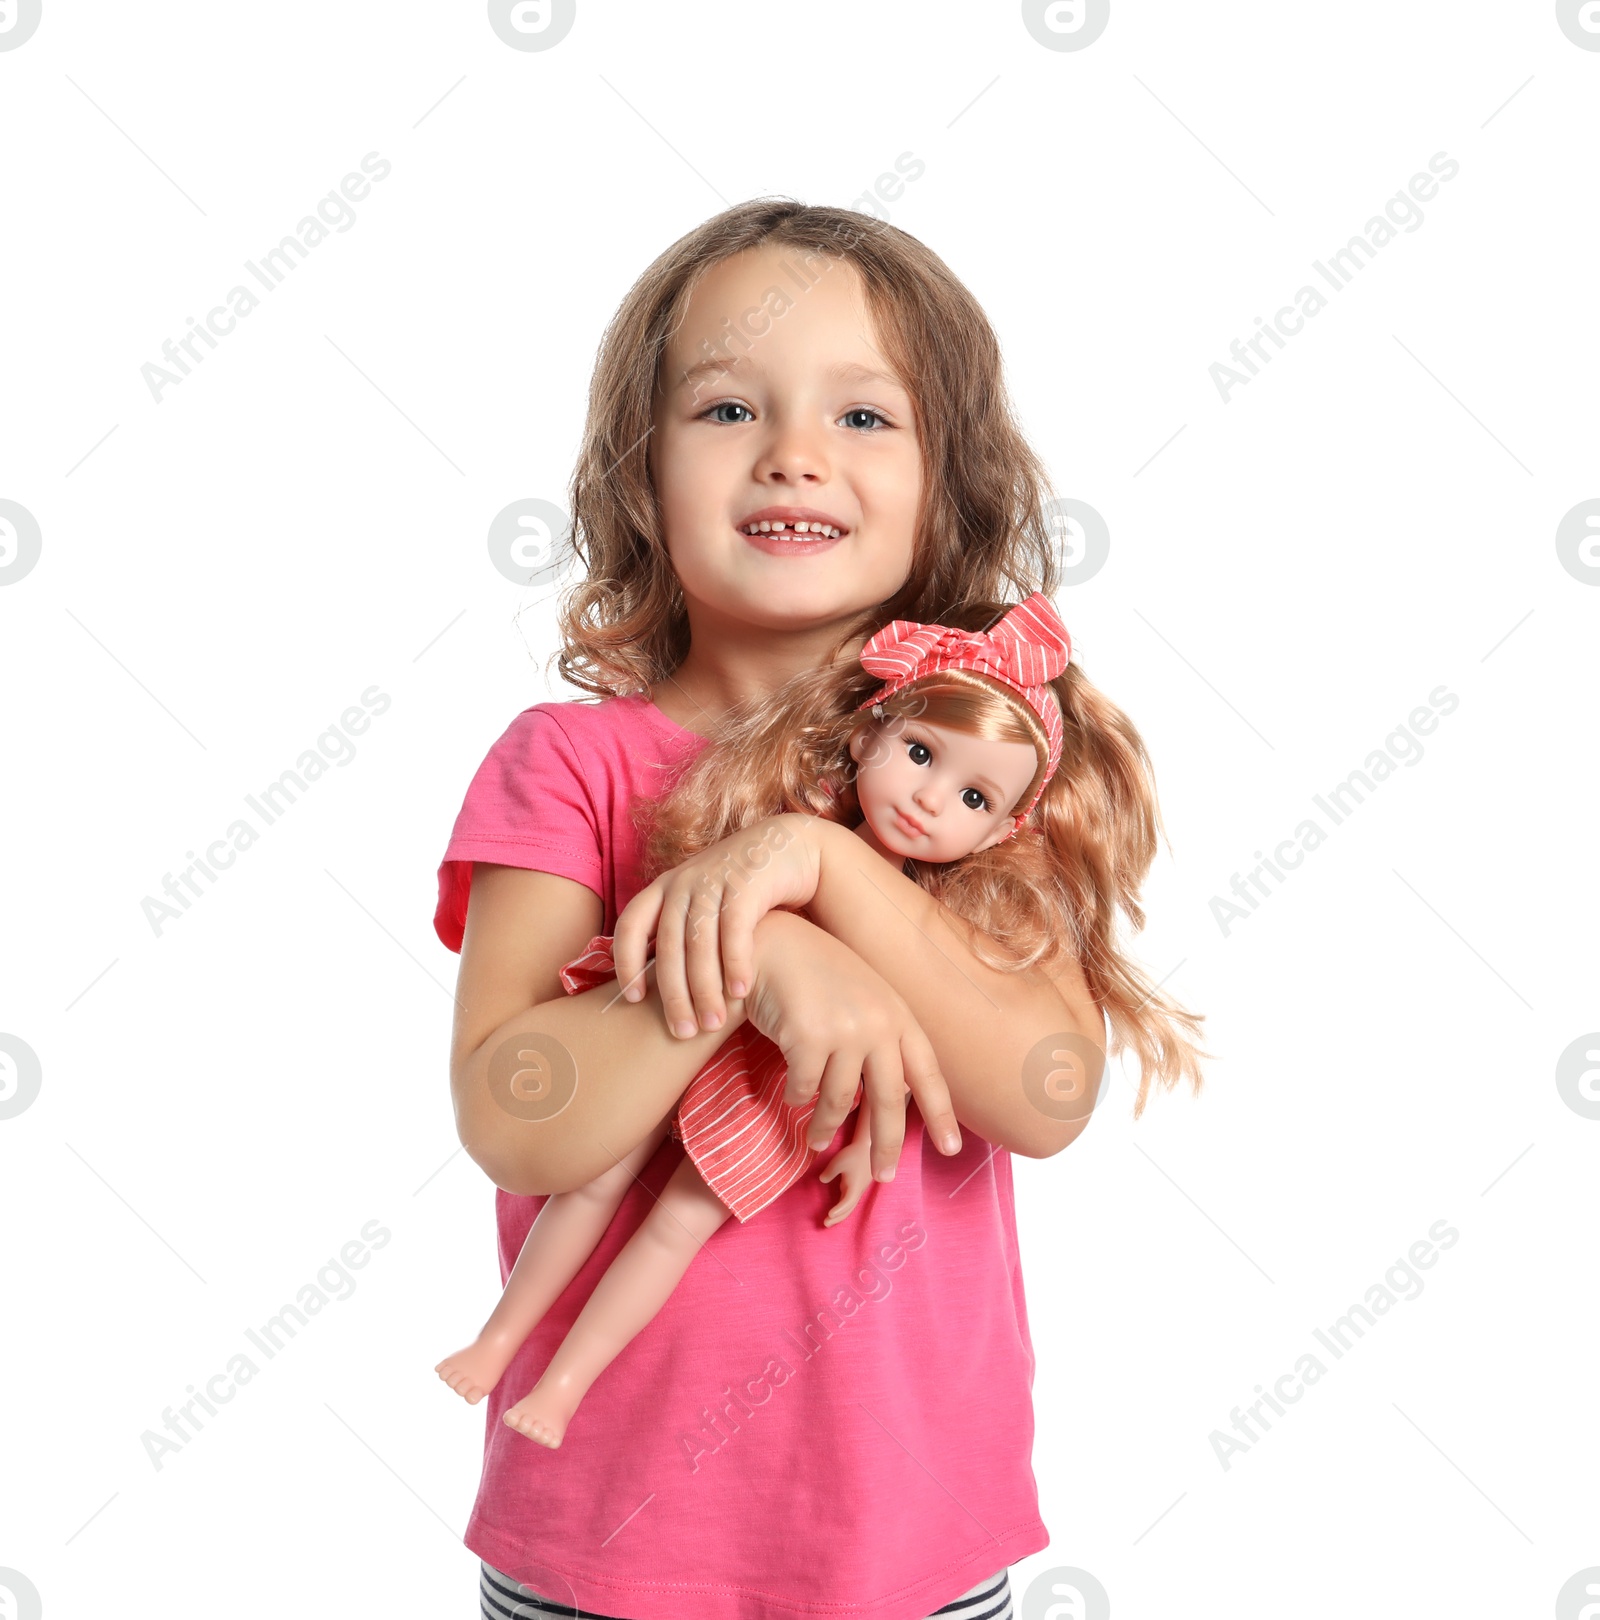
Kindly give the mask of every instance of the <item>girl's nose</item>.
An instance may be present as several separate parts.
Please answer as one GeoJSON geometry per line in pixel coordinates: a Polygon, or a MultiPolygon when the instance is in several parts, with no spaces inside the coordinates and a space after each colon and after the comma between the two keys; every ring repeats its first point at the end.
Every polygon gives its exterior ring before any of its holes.
{"type": "Polygon", "coordinates": [[[940,806],[940,796],[936,785],[931,782],[927,782],[913,794],[914,802],[930,816],[937,816],[940,806]]]}
{"type": "Polygon", "coordinates": [[[811,480],[825,480],[829,473],[820,435],[804,424],[792,420],[775,425],[755,468],[756,478],[765,481],[775,479],[796,484],[811,480]]]}

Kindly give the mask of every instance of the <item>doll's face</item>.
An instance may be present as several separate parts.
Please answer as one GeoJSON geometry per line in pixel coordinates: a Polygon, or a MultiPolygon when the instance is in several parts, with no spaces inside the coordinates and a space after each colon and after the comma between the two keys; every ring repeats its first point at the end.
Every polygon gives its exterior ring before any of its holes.
{"type": "Polygon", "coordinates": [[[856,788],[863,816],[883,848],[893,855],[937,863],[953,861],[999,842],[1013,829],[1012,815],[1035,773],[1039,759],[1033,744],[985,739],[914,718],[892,717],[855,733],[849,750],[857,766],[856,788]]]}
{"type": "Polygon", "coordinates": [[[701,624],[724,637],[740,628],[821,631],[894,594],[910,572],[923,477],[911,397],[882,353],[857,270],[847,260],[811,260],[812,285],[802,291],[794,276],[797,251],[762,248],[735,255],[706,271],[662,360],[648,461],[661,509],[666,548],[687,602],[692,639],[701,624]],[[766,508],[806,508],[845,531],[841,538],[752,539],[741,531],[766,508]],[[707,359],[720,369],[692,372],[707,359]]]}

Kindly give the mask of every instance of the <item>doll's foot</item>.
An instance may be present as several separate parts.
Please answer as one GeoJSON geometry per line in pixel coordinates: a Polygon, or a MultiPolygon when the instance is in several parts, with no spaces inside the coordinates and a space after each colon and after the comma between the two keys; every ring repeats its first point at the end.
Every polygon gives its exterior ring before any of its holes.
{"type": "Polygon", "coordinates": [[[581,1401],[584,1390],[574,1388],[570,1379],[558,1378],[552,1379],[547,1375],[536,1384],[532,1391],[505,1413],[503,1421],[520,1433],[551,1449],[559,1448],[570,1420],[581,1401]]]}
{"type": "Polygon", "coordinates": [[[458,1394],[470,1404],[475,1404],[495,1387],[518,1348],[518,1343],[507,1335],[481,1334],[470,1346],[448,1357],[436,1366],[436,1372],[458,1394]]]}

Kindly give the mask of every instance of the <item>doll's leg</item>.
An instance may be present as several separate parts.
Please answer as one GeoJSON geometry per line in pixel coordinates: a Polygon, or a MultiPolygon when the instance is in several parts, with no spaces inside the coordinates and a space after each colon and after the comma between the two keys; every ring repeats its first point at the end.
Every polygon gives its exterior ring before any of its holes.
{"type": "Polygon", "coordinates": [[[592,1254],[631,1185],[658,1148],[670,1126],[665,1119],[637,1147],[614,1166],[581,1188],[548,1197],[532,1224],[499,1302],[473,1344],[445,1359],[435,1367],[441,1378],[473,1405],[494,1387],[522,1343],[592,1254]]]}
{"type": "Polygon", "coordinates": [[[729,1217],[730,1211],[707,1186],[687,1154],[667,1183],[658,1202],[611,1263],[533,1390],[505,1413],[505,1422],[525,1435],[553,1449],[560,1446],[568,1422],[595,1379],[658,1312],[707,1240],[729,1217]]]}

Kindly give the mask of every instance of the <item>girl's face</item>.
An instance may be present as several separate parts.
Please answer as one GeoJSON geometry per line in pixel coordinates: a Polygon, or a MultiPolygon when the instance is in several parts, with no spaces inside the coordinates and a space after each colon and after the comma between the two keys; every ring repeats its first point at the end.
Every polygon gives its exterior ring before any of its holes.
{"type": "Polygon", "coordinates": [[[801,253],[763,247],[720,262],[703,276],[663,358],[648,459],[663,518],[666,548],[687,602],[693,641],[702,627],[726,635],[741,626],[780,631],[826,628],[892,596],[910,572],[923,482],[911,397],[880,351],[857,271],[848,261],[812,258],[803,283],[801,253]],[[838,539],[814,535],[813,522],[844,531],[838,539]],[[753,538],[745,531],[765,520],[769,533],[753,538]],[[773,531],[779,519],[788,519],[783,539],[773,531]]]}
{"type": "Polygon", "coordinates": [[[901,859],[908,856],[932,863],[950,862],[999,842],[1012,830],[1012,815],[1035,773],[1039,758],[1032,744],[985,739],[917,719],[901,717],[863,728],[851,740],[850,753],[858,768],[855,784],[863,816],[882,853],[901,859]]]}

